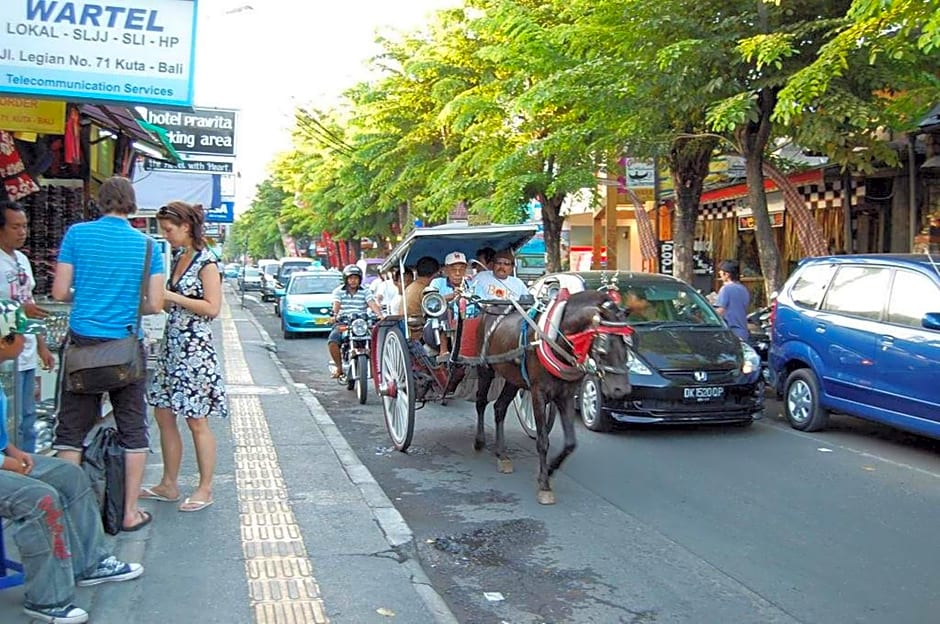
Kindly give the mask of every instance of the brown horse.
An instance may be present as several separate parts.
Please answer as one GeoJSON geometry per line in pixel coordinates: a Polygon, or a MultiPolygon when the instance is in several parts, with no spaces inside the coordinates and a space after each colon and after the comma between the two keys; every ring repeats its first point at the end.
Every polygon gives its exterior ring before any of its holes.
{"type": "Polygon", "coordinates": [[[477,367],[478,383],[476,399],[477,425],[474,449],[478,451],[485,447],[484,416],[490,385],[497,374],[505,380],[505,385],[494,404],[496,435],[495,453],[500,473],[512,472],[512,463],[505,450],[504,423],[507,409],[520,388],[528,389],[531,394],[537,433],[537,450],[539,458],[538,501],[542,504],[553,504],[555,500],[549,479],[576,447],[573,419],[574,397],[584,373],[584,366],[594,362],[605,396],[621,398],[630,392],[625,340],[620,338],[629,334],[624,312],[606,292],[592,290],[578,293],[567,297],[554,342],[560,350],[558,361],[567,362],[564,379],[550,372],[536,353],[534,342],[541,337],[511,304],[484,305],[484,317],[477,327],[476,338],[484,364],[477,367]],[[564,430],[564,449],[548,464],[549,433],[546,423],[546,408],[550,403],[555,405],[564,430]],[[580,338],[571,343],[564,336],[580,338]]]}

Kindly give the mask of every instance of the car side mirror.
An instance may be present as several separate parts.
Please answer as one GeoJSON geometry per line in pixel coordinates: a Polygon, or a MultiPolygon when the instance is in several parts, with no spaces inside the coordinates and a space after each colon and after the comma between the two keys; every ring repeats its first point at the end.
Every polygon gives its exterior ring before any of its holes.
{"type": "Polygon", "coordinates": [[[936,330],[940,330],[940,312],[928,312],[922,320],[922,326],[927,329],[936,330]]]}

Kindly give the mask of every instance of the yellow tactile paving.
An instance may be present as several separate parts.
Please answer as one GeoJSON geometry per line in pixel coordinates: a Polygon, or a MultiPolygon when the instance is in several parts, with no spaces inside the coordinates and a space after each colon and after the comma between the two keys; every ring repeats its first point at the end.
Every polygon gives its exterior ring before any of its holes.
{"type": "MultiPolygon", "coordinates": [[[[256,624],[325,624],[329,623],[300,530],[287,499],[287,490],[258,396],[240,395],[228,397],[234,446],[236,482],[240,517],[240,531],[253,618],[256,624]]],[[[223,302],[221,318],[226,383],[232,385],[251,386],[253,382],[229,306],[223,302]]]]}

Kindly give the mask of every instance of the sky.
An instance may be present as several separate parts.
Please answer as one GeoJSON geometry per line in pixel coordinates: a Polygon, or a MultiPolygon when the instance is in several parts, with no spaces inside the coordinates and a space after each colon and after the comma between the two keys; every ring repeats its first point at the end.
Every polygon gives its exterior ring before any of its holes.
{"type": "Polygon", "coordinates": [[[195,106],[237,109],[236,214],[248,208],[256,186],[267,176],[267,168],[277,153],[289,149],[294,107],[299,104],[327,108],[338,101],[343,91],[370,76],[367,60],[379,50],[374,41],[377,33],[414,30],[427,24],[434,10],[461,5],[457,0],[200,0],[196,49],[195,106]]]}

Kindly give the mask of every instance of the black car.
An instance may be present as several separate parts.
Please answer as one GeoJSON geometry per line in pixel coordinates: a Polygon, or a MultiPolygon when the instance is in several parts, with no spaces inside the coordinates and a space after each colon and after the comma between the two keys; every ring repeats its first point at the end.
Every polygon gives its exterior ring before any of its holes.
{"type": "Polygon", "coordinates": [[[600,288],[615,281],[625,307],[630,309],[628,319],[635,332],[629,339],[628,362],[632,392],[626,398],[615,401],[601,395],[599,382],[595,376],[586,375],[576,404],[586,427],[595,431],[608,431],[614,422],[643,424],[750,423],[763,412],[764,388],[759,357],[752,347],[736,337],[705,298],[682,280],[659,274],[598,271],[551,273],[539,279],[530,289],[538,301],[550,301],[563,287],[571,293],[600,288]]]}

